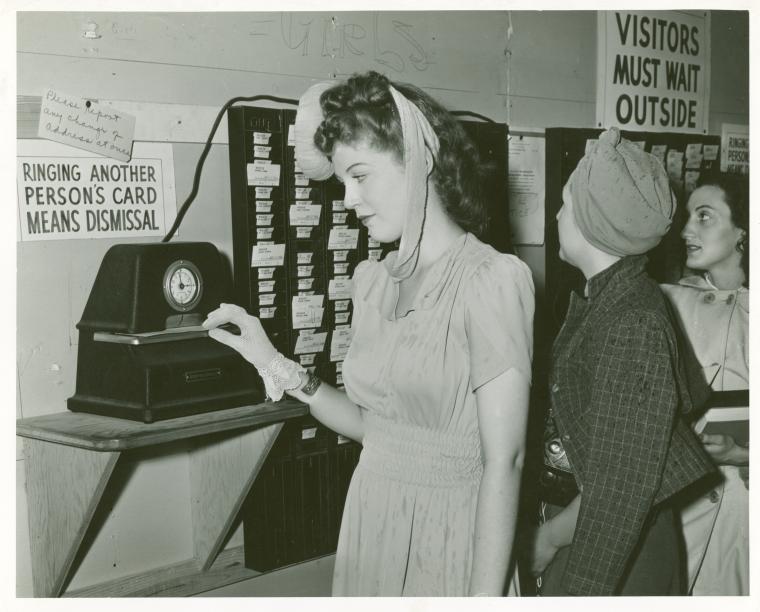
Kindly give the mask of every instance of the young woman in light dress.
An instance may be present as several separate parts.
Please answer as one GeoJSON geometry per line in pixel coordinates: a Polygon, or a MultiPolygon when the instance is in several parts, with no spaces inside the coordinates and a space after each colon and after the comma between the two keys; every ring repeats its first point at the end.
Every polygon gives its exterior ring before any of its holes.
{"type": "Polygon", "coordinates": [[[362,443],[363,449],[348,492],[336,554],[333,595],[450,596],[517,594],[516,577],[510,569],[524,449],[531,370],[534,290],[529,269],[516,257],[498,252],[477,238],[483,227],[482,180],[477,152],[456,120],[430,97],[415,87],[394,83],[372,71],[335,85],[319,84],[309,89],[300,102],[296,127],[296,158],[305,175],[322,180],[334,173],[345,186],[345,207],[355,213],[374,239],[387,244],[400,239],[400,248],[380,262],[364,261],[353,276],[353,339],[342,369],[346,392],[329,387],[274,350],[257,320],[235,305],[224,305],[210,314],[205,326],[213,328],[230,321],[241,327],[240,337],[212,328],[210,336],[236,349],[259,369],[272,397],[284,392],[309,404],[311,413],[329,428],[362,443]]]}

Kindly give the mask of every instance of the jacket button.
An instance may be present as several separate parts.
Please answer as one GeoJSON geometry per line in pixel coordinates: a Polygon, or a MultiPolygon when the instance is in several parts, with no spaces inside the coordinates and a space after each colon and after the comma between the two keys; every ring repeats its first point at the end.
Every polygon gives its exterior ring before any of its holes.
{"type": "Polygon", "coordinates": [[[555,393],[559,391],[559,385],[555,383],[552,387],[551,389],[552,393],[555,393]]]}
{"type": "Polygon", "coordinates": [[[735,298],[734,294],[729,294],[727,297],[726,302],[728,305],[732,304],[735,298]]]}
{"type": "Polygon", "coordinates": [[[704,297],[704,302],[706,303],[710,303],[714,302],[715,298],[715,294],[713,293],[707,293],[704,297]]]}
{"type": "Polygon", "coordinates": [[[716,503],[720,500],[720,496],[717,491],[714,490],[710,492],[709,497],[709,498],[712,503],[716,503]]]}

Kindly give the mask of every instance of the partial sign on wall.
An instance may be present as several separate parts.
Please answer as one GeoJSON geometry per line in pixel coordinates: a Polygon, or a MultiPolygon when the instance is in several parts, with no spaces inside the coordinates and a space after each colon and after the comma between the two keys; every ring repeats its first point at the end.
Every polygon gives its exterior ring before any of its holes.
{"type": "Polygon", "coordinates": [[[727,124],[723,123],[721,131],[721,171],[734,174],[749,174],[749,125],[743,125],[727,124]]]}
{"type": "Polygon", "coordinates": [[[597,122],[599,127],[617,126],[628,130],[651,131],[674,131],[689,133],[707,133],[710,95],[710,19],[708,11],[600,11],[598,15],[597,106],[597,122]]]}
{"type": "Polygon", "coordinates": [[[42,140],[18,140],[17,145],[17,172],[18,238],[23,241],[99,238],[162,237],[174,221],[176,210],[173,158],[171,145],[162,143],[135,143],[131,162],[123,163],[67,146],[42,140]]]}

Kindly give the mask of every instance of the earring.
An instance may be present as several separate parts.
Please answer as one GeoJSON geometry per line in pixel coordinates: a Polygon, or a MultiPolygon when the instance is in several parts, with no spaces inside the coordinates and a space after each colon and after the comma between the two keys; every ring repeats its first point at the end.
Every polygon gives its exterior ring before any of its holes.
{"type": "Polygon", "coordinates": [[[747,240],[746,236],[743,236],[737,244],[736,246],[736,250],[741,253],[743,254],[744,253],[746,248],[747,240]]]}

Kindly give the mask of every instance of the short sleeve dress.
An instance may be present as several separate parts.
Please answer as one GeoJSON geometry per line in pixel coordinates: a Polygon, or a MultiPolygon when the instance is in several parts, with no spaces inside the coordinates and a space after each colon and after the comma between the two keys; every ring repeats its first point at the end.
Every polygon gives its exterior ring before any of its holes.
{"type": "MultiPolygon", "coordinates": [[[[349,488],[342,521],[334,571],[333,594],[341,596],[466,596],[472,567],[477,496],[483,471],[475,389],[513,367],[530,380],[531,370],[534,291],[529,268],[516,257],[499,253],[470,234],[463,234],[428,271],[409,312],[396,319],[397,284],[387,272],[397,253],[392,253],[382,262],[362,262],[354,273],[353,339],[342,368],[347,396],[360,407],[365,427],[362,453],[349,488]]],[[[510,593],[516,594],[516,580],[512,581],[510,593]]]]}

